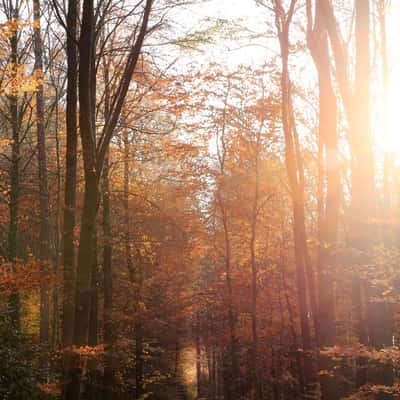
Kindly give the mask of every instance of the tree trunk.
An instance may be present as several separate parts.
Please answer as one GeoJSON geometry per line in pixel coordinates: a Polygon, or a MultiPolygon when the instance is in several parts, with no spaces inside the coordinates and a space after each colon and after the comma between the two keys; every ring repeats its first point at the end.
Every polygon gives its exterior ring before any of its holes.
{"type": "MultiPolygon", "coordinates": [[[[301,156],[299,149],[292,104],[288,61],[289,57],[289,29],[296,1],[292,0],[288,12],[284,12],[280,1],[275,1],[275,11],[276,25],[278,32],[282,61],[281,82],[281,89],[282,93],[281,102],[283,132],[285,139],[285,160],[289,183],[292,195],[293,205],[293,226],[294,248],[296,271],[296,281],[299,307],[304,371],[304,396],[312,394],[315,379],[313,370],[312,353],[313,349],[309,323],[309,315],[307,297],[307,288],[306,269],[309,269],[306,240],[305,233],[304,206],[304,179],[301,156]]],[[[314,312],[315,304],[314,298],[313,283],[314,278],[309,270],[309,279],[311,304],[314,312]]]]}
{"type": "Polygon", "coordinates": [[[104,292],[104,342],[105,348],[104,371],[104,400],[111,400],[113,395],[114,376],[113,361],[113,354],[114,332],[112,316],[113,304],[113,285],[112,262],[111,228],[110,213],[110,198],[109,175],[109,164],[108,157],[106,157],[103,173],[103,231],[104,237],[103,260],[103,270],[104,278],[103,282],[104,292]]]}
{"type": "Polygon", "coordinates": [[[74,318],[74,299],[75,265],[74,236],[76,197],[76,181],[77,159],[77,136],[78,132],[77,125],[77,50],[75,42],[76,38],[77,10],[77,4],[75,0],[70,0],[68,6],[67,27],[68,31],[67,36],[67,61],[68,65],[67,80],[66,141],[66,164],[65,187],[64,225],[63,236],[63,253],[64,275],[63,316],[62,336],[63,346],[67,347],[72,345],[74,318]]]}
{"type": "MultiPolygon", "coordinates": [[[[49,273],[50,251],[50,215],[46,150],[46,141],[44,121],[44,90],[43,83],[39,83],[36,94],[36,118],[39,174],[39,193],[40,215],[40,252],[39,256],[41,264],[42,275],[42,279],[40,291],[40,343],[42,347],[42,351],[48,351],[49,339],[50,313],[50,305],[49,286],[46,280],[49,273]]],[[[41,11],[40,0],[33,0],[34,24],[34,42],[35,64],[35,70],[38,79],[42,79],[43,71],[42,46],[41,29],[41,11]]]]}
{"type": "MultiPolygon", "coordinates": [[[[109,153],[108,151],[104,163],[103,176],[103,234],[104,238],[103,257],[103,284],[104,306],[103,312],[104,318],[104,343],[105,347],[103,384],[104,392],[104,400],[111,400],[114,392],[114,373],[113,360],[114,338],[115,334],[112,314],[113,310],[113,283],[112,260],[111,226],[110,203],[109,162],[109,153]]],[[[105,55],[103,59],[104,79],[104,113],[105,119],[109,119],[110,109],[109,76],[109,65],[105,55]]],[[[104,29],[102,32],[102,38],[104,41],[104,29]]]]}
{"type": "Polygon", "coordinates": [[[77,170],[77,141],[78,137],[77,120],[77,79],[78,75],[77,52],[77,47],[75,42],[77,37],[77,14],[78,12],[76,0],[70,0],[68,4],[67,25],[66,39],[67,43],[67,92],[66,115],[66,170],[65,174],[64,213],[63,217],[64,223],[62,240],[63,252],[63,281],[62,344],[64,349],[63,362],[64,375],[63,398],[74,399],[75,393],[67,393],[68,385],[72,379],[71,372],[71,348],[73,341],[74,317],[75,278],[76,274],[75,265],[75,252],[74,239],[76,196],[77,170]]]}
{"type": "MultiPolygon", "coordinates": [[[[12,94],[9,98],[9,109],[11,117],[12,142],[11,155],[10,189],[9,208],[9,216],[10,214],[8,237],[8,257],[12,265],[14,273],[17,267],[18,247],[17,239],[18,235],[19,202],[20,188],[20,126],[21,122],[19,114],[18,98],[17,94],[12,94]]],[[[20,298],[18,290],[14,289],[10,296],[9,302],[11,323],[14,329],[20,330],[20,298]]],[[[18,61],[18,40],[19,32],[16,30],[9,40],[11,49],[11,61],[15,68],[13,74],[17,74],[16,70],[18,61]]],[[[12,3],[10,1],[11,8],[10,13],[15,20],[19,20],[19,10],[13,8],[12,3]]]]}
{"type": "MultiPolygon", "coordinates": [[[[147,0],[144,7],[143,17],[135,43],[130,48],[124,71],[116,89],[115,100],[112,104],[109,118],[107,118],[98,143],[97,142],[95,124],[95,114],[96,108],[94,103],[96,98],[95,89],[95,72],[93,56],[96,52],[95,19],[94,0],[83,0],[81,30],[79,44],[79,102],[80,106],[79,115],[80,134],[82,145],[85,183],[84,192],[84,203],[82,215],[78,254],[76,294],[75,299],[75,315],[73,339],[73,344],[77,346],[83,346],[88,343],[91,300],[93,288],[92,275],[92,268],[94,260],[96,218],[99,204],[99,184],[105,159],[111,139],[117,126],[120,116],[146,33],[153,1],[147,0]]],[[[80,396],[79,389],[82,371],[79,364],[79,358],[77,354],[73,358],[73,374],[76,378],[71,381],[70,390],[76,397],[67,400],[79,400],[80,396]]]]}
{"type": "MultiPolygon", "coordinates": [[[[335,345],[336,332],[333,285],[335,276],[334,251],[337,238],[338,221],[340,202],[340,175],[338,155],[337,110],[336,97],[333,89],[330,68],[330,62],[328,38],[328,33],[319,0],[316,6],[315,23],[313,27],[311,1],[307,3],[308,11],[308,45],[318,73],[319,93],[319,180],[320,184],[318,198],[319,219],[318,223],[320,244],[318,254],[318,263],[319,267],[318,274],[319,298],[318,321],[318,343],[319,347],[331,346],[335,345]],[[324,196],[325,178],[326,180],[326,196],[324,196]]],[[[338,398],[335,381],[330,374],[320,374],[321,393],[322,399],[333,400],[338,398]]],[[[333,371],[332,362],[329,358],[319,355],[319,370],[328,371],[333,371]]]]}
{"type": "MultiPolygon", "coordinates": [[[[95,227],[99,196],[96,166],[96,142],[92,114],[92,103],[91,78],[92,52],[87,50],[93,47],[93,27],[94,19],[93,0],[84,0],[83,5],[83,11],[81,29],[81,35],[79,43],[80,54],[79,73],[79,102],[80,106],[79,117],[80,134],[82,142],[85,181],[84,194],[84,202],[81,220],[81,227],[78,253],[77,276],[75,303],[75,315],[73,339],[73,344],[77,346],[84,346],[88,344],[89,334],[91,301],[93,288],[92,279],[92,271],[95,254],[95,227]]],[[[76,372],[80,377],[79,359],[74,361],[76,372]]]]}
{"type": "Polygon", "coordinates": [[[61,246],[60,248],[61,240],[61,221],[62,199],[62,178],[61,174],[62,170],[61,165],[60,142],[59,121],[59,92],[58,88],[55,88],[56,107],[55,108],[55,135],[56,157],[56,171],[57,169],[56,178],[57,180],[56,187],[57,185],[56,208],[54,242],[54,266],[53,271],[56,282],[53,288],[53,307],[52,330],[52,337],[51,341],[53,350],[59,350],[60,346],[60,327],[59,292],[59,288],[57,284],[60,264],[61,246]]]}

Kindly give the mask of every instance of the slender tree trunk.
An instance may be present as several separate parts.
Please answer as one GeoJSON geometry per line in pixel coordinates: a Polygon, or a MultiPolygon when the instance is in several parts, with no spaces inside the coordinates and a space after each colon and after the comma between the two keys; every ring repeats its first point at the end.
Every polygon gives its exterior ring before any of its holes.
{"type": "MultiPolygon", "coordinates": [[[[328,33],[320,2],[317,2],[315,12],[315,23],[313,27],[311,1],[307,3],[308,11],[308,45],[318,73],[319,95],[319,178],[320,185],[318,198],[319,218],[318,224],[320,244],[318,254],[318,263],[319,267],[318,274],[319,297],[318,324],[318,344],[322,347],[335,345],[336,333],[333,284],[335,275],[334,264],[334,251],[337,235],[340,200],[340,175],[338,155],[337,113],[336,97],[333,89],[330,68],[330,60],[328,38],[328,33]],[[325,181],[326,179],[326,198],[324,194],[325,181]]],[[[333,400],[338,398],[335,381],[329,373],[320,375],[321,393],[322,399],[333,400]]],[[[318,359],[319,363],[319,370],[332,372],[333,366],[331,359],[320,355],[318,359]]]]}
{"type": "MultiPolygon", "coordinates": [[[[296,279],[300,317],[304,371],[304,395],[309,395],[313,390],[315,378],[313,370],[312,353],[313,348],[309,323],[309,315],[307,297],[307,289],[306,270],[311,265],[306,265],[308,260],[305,238],[304,203],[304,176],[302,176],[302,163],[299,152],[295,123],[292,106],[288,59],[289,59],[289,29],[296,1],[292,0],[288,12],[284,12],[280,1],[275,1],[275,15],[278,32],[282,61],[281,84],[282,97],[281,102],[283,131],[285,139],[285,161],[293,203],[293,225],[294,247],[296,270],[296,279]]],[[[312,309],[316,306],[313,300],[315,293],[311,288],[310,292],[312,309]]],[[[309,285],[313,285],[313,276],[309,270],[309,285]]]]}
{"type": "Polygon", "coordinates": [[[75,392],[68,393],[68,390],[72,390],[72,386],[67,386],[73,378],[71,374],[71,348],[73,341],[73,335],[75,311],[74,308],[75,286],[75,278],[76,274],[75,265],[75,253],[74,238],[76,198],[77,170],[77,141],[78,137],[77,118],[77,103],[78,97],[77,88],[78,68],[76,38],[77,40],[77,14],[78,12],[76,0],[70,0],[68,3],[67,26],[66,38],[67,44],[67,93],[66,116],[66,170],[65,174],[64,213],[63,218],[64,222],[62,239],[63,253],[63,291],[62,306],[63,310],[62,315],[62,345],[64,349],[63,362],[64,376],[63,397],[69,399],[75,399],[75,392]]]}
{"type": "Polygon", "coordinates": [[[77,10],[77,2],[74,0],[70,0],[68,6],[67,27],[68,31],[67,36],[67,60],[68,64],[67,81],[66,130],[66,164],[65,187],[64,225],[63,236],[63,253],[64,275],[63,312],[62,339],[64,348],[72,345],[74,318],[74,304],[75,260],[74,238],[76,195],[77,145],[78,134],[77,123],[77,48],[75,42],[76,38],[77,10]]]}
{"type": "MultiPolygon", "coordinates": [[[[38,155],[39,177],[39,193],[40,215],[40,254],[39,254],[42,272],[42,281],[40,291],[40,343],[44,351],[48,351],[49,339],[50,315],[50,303],[49,286],[46,280],[49,273],[50,251],[50,215],[46,149],[46,141],[44,121],[44,90],[43,83],[39,83],[36,95],[36,117],[37,137],[38,155]]],[[[41,8],[39,0],[33,0],[34,24],[34,38],[35,70],[39,79],[42,79],[43,71],[42,43],[41,30],[41,8]]]]}
{"type": "MultiPolygon", "coordinates": [[[[104,378],[103,382],[104,390],[104,400],[111,400],[114,392],[114,374],[113,361],[114,339],[114,327],[112,314],[113,308],[113,282],[112,261],[111,224],[109,167],[109,153],[108,151],[104,162],[103,177],[103,234],[104,238],[103,257],[103,279],[104,311],[104,342],[105,346],[104,369],[104,378]]],[[[110,104],[109,81],[109,65],[105,56],[103,60],[104,80],[104,115],[107,120],[110,116],[110,104]]],[[[104,29],[102,32],[102,38],[104,41],[104,29]]]]}
{"type": "MultiPolygon", "coordinates": [[[[89,323],[88,345],[95,348],[98,344],[98,286],[99,282],[97,248],[97,226],[94,227],[94,251],[91,274],[92,287],[91,291],[89,323]]],[[[88,396],[89,400],[96,400],[99,395],[98,386],[99,388],[98,371],[97,367],[98,363],[97,356],[89,358],[88,363],[88,396]]]]}
{"type": "Polygon", "coordinates": [[[104,279],[103,283],[104,291],[104,339],[105,349],[104,372],[104,400],[111,400],[113,396],[114,375],[113,362],[113,353],[114,331],[112,315],[113,305],[113,285],[112,262],[111,228],[110,211],[110,198],[109,175],[109,161],[107,156],[103,172],[103,231],[104,237],[103,260],[103,267],[104,279]]]}
{"type": "Polygon", "coordinates": [[[54,245],[54,270],[55,284],[53,290],[53,317],[52,324],[53,322],[52,335],[52,348],[58,350],[60,345],[60,325],[59,294],[58,277],[59,273],[61,249],[61,221],[62,199],[62,185],[61,166],[60,147],[59,124],[59,92],[58,88],[55,88],[56,95],[55,95],[57,104],[55,110],[55,132],[56,154],[56,165],[57,171],[56,176],[57,184],[57,191],[55,224],[54,245]]]}
{"type": "Polygon", "coordinates": [[[93,109],[92,104],[91,78],[92,52],[87,50],[93,47],[93,29],[94,19],[93,0],[85,0],[83,4],[83,11],[81,33],[79,44],[80,52],[79,75],[79,101],[80,107],[79,122],[83,153],[85,182],[84,193],[84,202],[81,221],[81,226],[78,255],[75,317],[73,343],[78,346],[88,345],[89,334],[91,301],[93,289],[92,278],[92,272],[95,255],[95,237],[96,219],[99,197],[99,192],[96,165],[96,141],[92,113],[93,109]]]}
{"type": "MultiPolygon", "coordinates": [[[[10,218],[9,222],[8,241],[8,256],[9,260],[12,264],[13,272],[16,272],[18,252],[18,245],[17,241],[18,237],[19,201],[20,189],[20,130],[21,124],[17,94],[13,93],[9,98],[9,107],[11,118],[12,144],[11,153],[10,188],[9,209],[9,214],[10,218]]],[[[11,294],[9,299],[10,313],[10,318],[13,329],[20,330],[20,298],[18,290],[14,289],[11,294]]],[[[10,38],[11,57],[11,61],[14,68],[13,74],[17,75],[18,53],[18,42],[19,32],[16,30],[10,38]]],[[[10,2],[10,17],[19,20],[19,12],[18,8],[14,8],[13,2],[10,2]]]]}

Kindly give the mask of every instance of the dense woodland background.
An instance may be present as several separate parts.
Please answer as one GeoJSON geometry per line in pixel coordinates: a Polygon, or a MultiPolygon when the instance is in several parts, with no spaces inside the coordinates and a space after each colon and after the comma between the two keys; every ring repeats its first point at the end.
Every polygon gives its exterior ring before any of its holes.
{"type": "Polygon", "coordinates": [[[386,23],[393,10],[388,0],[241,0],[242,10],[256,6],[257,20],[215,16],[216,2],[175,0],[1,0],[0,9],[0,400],[51,399],[80,400],[177,399],[272,400],[309,399],[399,399],[400,325],[400,186],[399,171],[400,139],[390,137],[388,109],[391,78],[398,70],[391,62],[386,23]]]}

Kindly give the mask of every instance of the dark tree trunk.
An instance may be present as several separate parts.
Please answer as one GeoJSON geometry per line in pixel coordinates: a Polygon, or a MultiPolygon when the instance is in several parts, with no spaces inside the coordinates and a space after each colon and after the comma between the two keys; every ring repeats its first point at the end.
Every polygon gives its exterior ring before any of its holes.
{"type": "Polygon", "coordinates": [[[75,220],[76,194],[77,148],[77,72],[77,48],[75,42],[76,38],[77,12],[77,2],[74,0],[70,0],[68,5],[67,26],[68,31],[67,35],[67,61],[68,65],[67,78],[66,131],[66,160],[64,222],[63,237],[63,278],[64,282],[63,293],[62,343],[65,349],[72,345],[74,320],[74,303],[75,269],[74,234],[75,220]]]}
{"type": "MultiPolygon", "coordinates": [[[[8,251],[8,257],[12,265],[14,273],[17,267],[18,247],[17,239],[18,235],[19,202],[20,188],[20,130],[21,122],[18,103],[18,95],[12,94],[9,98],[9,108],[11,119],[12,142],[11,155],[10,187],[9,212],[8,251]]],[[[9,302],[11,323],[14,329],[20,330],[20,298],[18,290],[14,289],[10,296],[9,302]]],[[[18,74],[16,70],[18,61],[18,40],[19,32],[16,30],[10,38],[11,58],[12,65],[15,65],[14,75],[18,74]]],[[[19,10],[13,6],[13,2],[10,2],[9,18],[19,19],[19,10]]]]}
{"type": "Polygon", "coordinates": [[[53,271],[56,282],[53,288],[53,305],[52,328],[52,337],[51,341],[53,350],[59,350],[60,346],[60,320],[59,297],[59,288],[57,282],[60,264],[61,246],[61,223],[62,201],[62,175],[60,145],[59,118],[59,89],[55,86],[55,96],[56,100],[55,115],[55,136],[56,158],[56,181],[57,179],[56,187],[56,208],[54,242],[54,266],[53,271]]]}
{"type": "Polygon", "coordinates": [[[103,281],[104,299],[104,342],[105,348],[104,371],[104,400],[111,400],[113,396],[114,375],[113,362],[113,354],[114,330],[112,317],[113,303],[113,286],[112,263],[111,227],[110,214],[110,198],[109,175],[109,164],[108,157],[106,157],[103,173],[103,231],[104,237],[103,260],[103,271],[104,277],[103,281]]]}
{"type": "Polygon", "coordinates": [[[84,195],[84,203],[82,216],[78,255],[76,299],[74,333],[73,344],[80,346],[88,344],[91,299],[92,295],[92,271],[95,253],[95,229],[98,204],[98,184],[96,166],[96,150],[95,133],[93,125],[92,110],[91,74],[92,54],[88,49],[92,49],[93,41],[93,33],[94,13],[92,0],[84,0],[83,5],[83,11],[80,42],[79,43],[80,52],[79,75],[79,122],[83,153],[85,182],[84,195]]]}
{"type": "MultiPolygon", "coordinates": [[[[88,345],[95,348],[98,344],[98,285],[99,281],[97,251],[97,228],[95,225],[94,234],[94,253],[92,265],[91,275],[92,287],[91,291],[89,324],[88,345]]],[[[97,355],[88,360],[88,396],[89,400],[96,400],[99,395],[99,379],[97,366],[98,362],[97,355]]]]}
{"type": "MultiPolygon", "coordinates": [[[[89,339],[90,319],[93,288],[92,271],[95,260],[95,245],[96,219],[99,199],[98,176],[96,169],[96,143],[95,130],[93,124],[93,95],[91,85],[92,58],[93,34],[94,15],[93,0],[84,0],[83,5],[81,32],[79,44],[80,55],[79,70],[79,123],[83,154],[85,184],[84,191],[84,202],[82,214],[78,254],[77,275],[75,303],[75,315],[73,339],[73,344],[77,346],[84,346],[88,344],[89,339]]],[[[75,354],[73,363],[74,373],[79,377],[74,384],[80,383],[82,372],[79,365],[79,358],[75,354]]],[[[74,389],[73,393],[78,393],[76,400],[80,398],[79,389],[74,389]]]]}
{"type": "MultiPolygon", "coordinates": [[[[79,102],[80,106],[79,115],[80,134],[82,145],[85,184],[84,191],[84,202],[82,214],[77,266],[77,277],[75,303],[75,315],[73,339],[73,344],[77,346],[88,345],[89,333],[91,300],[93,287],[92,276],[92,268],[94,260],[96,218],[99,204],[99,184],[105,159],[112,136],[115,132],[130,84],[141,50],[146,33],[152,5],[152,0],[147,0],[144,7],[143,17],[136,40],[130,49],[122,76],[117,86],[116,93],[110,112],[97,144],[95,124],[95,75],[95,71],[93,57],[96,51],[94,0],[83,0],[81,29],[79,43],[79,102]]],[[[73,374],[78,378],[71,381],[71,392],[78,397],[67,400],[79,400],[80,396],[79,389],[82,371],[79,364],[79,358],[76,354],[73,358],[73,374]]]]}
{"type": "Polygon", "coordinates": [[[78,68],[76,39],[77,37],[77,25],[78,11],[77,0],[70,0],[68,3],[67,26],[66,38],[67,44],[67,93],[66,116],[66,161],[64,205],[62,244],[63,248],[63,267],[62,330],[62,345],[64,349],[63,362],[64,375],[63,398],[72,399],[77,398],[72,385],[67,386],[72,380],[77,378],[72,376],[71,363],[71,348],[73,341],[74,317],[75,278],[76,274],[75,263],[75,253],[74,238],[76,198],[77,170],[77,141],[78,137],[77,118],[77,102],[78,98],[77,89],[78,68]]]}
{"type": "MultiPolygon", "coordinates": [[[[40,252],[39,256],[41,264],[42,274],[42,281],[40,291],[40,343],[44,351],[48,350],[49,340],[50,314],[50,303],[49,286],[46,282],[47,275],[49,274],[50,248],[50,215],[46,150],[46,141],[44,121],[44,89],[41,82],[38,86],[36,96],[36,118],[39,174],[39,193],[40,215],[40,252]]],[[[42,79],[43,71],[42,43],[41,30],[41,8],[39,0],[33,0],[34,24],[34,42],[35,64],[35,70],[38,75],[39,79],[42,79]]]]}
{"type": "MultiPolygon", "coordinates": [[[[112,262],[111,223],[109,169],[109,152],[107,152],[104,164],[102,177],[103,201],[103,234],[104,238],[103,255],[103,284],[104,306],[103,312],[104,324],[103,333],[104,331],[104,343],[105,347],[103,384],[104,392],[104,400],[112,400],[114,389],[113,346],[114,348],[114,327],[112,315],[113,307],[113,283],[112,262]]],[[[105,56],[103,60],[105,94],[104,95],[104,113],[105,119],[109,119],[110,107],[109,78],[109,65],[105,56]]]]}

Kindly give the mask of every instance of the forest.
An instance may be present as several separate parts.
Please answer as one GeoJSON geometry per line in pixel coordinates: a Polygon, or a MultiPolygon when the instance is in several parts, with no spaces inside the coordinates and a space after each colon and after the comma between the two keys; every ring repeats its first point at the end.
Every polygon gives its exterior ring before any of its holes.
{"type": "Polygon", "coordinates": [[[340,400],[400,400],[400,129],[399,125],[400,61],[400,6],[395,0],[0,0],[0,400],[340,400]]]}

